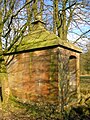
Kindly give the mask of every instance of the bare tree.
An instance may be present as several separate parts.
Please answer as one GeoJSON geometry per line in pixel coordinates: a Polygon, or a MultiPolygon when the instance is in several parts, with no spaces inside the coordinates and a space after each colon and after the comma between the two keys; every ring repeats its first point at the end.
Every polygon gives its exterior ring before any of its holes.
{"type": "Polygon", "coordinates": [[[39,13],[41,15],[43,19],[47,24],[48,29],[52,30],[52,27],[54,32],[54,33],[59,36],[62,40],[69,40],[70,38],[70,37],[68,38],[69,35],[76,36],[76,39],[72,42],[77,43],[77,41],[80,46],[81,44],[80,42],[81,38],[84,42],[86,40],[84,39],[89,39],[89,35],[90,29],[89,30],[90,21],[88,17],[90,13],[89,12],[90,4],[88,1],[88,0],[86,2],[73,0],[53,0],[55,1],[49,0],[49,2],[46,0],[28,0],[24,1],[20,0],[19,1],[17,0],[11,1],[13,0],[4,0],[2,4],[2,0],[1,3],[4,9],[0,10],[1,11],[3,11],[3,21],[2,23],[4,28],[2,34],[3,39],[2,40],[4,45],[3,46],[4,49],[6,50],[10,50],[13,45],[17,42],[19,38],[23,36],[23,34],[26,30],[27,26],[30,31],[30,27],[31,23],[39,13]],[[84,28],[85,26],[85,30],[84,28]]]}
{"type": "Polygon", "coordinates": [[[66,40],[68,39],[67,35],[69,34],[73,34],[71,35],[76,36],[76,38],[74,42],[75,43],[79,41],[81,39],[86,37],[88,40],[87,36],[88,38],[88,34],[90,31],[89,27],[90,23],[89,19],[86,17],[90,14],[88,10],[89,10],[90,6],[90,3],[88,1],[82,2],[84,1],[80,1],[72,0],[74,1],[66,0],[55,0],[54,2],[54,17],[55,15],[53,22],[54,20],[54,31],[56,30],[58,34],[58,35],[62,40],[66,40]],[[84,26],[85,28],[87,30],[84,30],[84,26]],[[56,15],[55,14],[58,14],[58,16],[56,15]],[[85,26],[86,24],[87,28],[85,26]],[[55,27],[56,25],[56,29],[55,27]],[[55,22],[56,21],[58,22],[55,22]]]}

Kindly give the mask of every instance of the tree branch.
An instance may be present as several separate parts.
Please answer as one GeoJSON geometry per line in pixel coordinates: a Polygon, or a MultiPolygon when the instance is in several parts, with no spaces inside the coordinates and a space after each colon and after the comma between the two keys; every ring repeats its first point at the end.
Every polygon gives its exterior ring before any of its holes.
{"type": "Polygon", "coordinates": [[[90,30],[89,30],[85,32],[73,43],[75,44],[81,37],[82,39],[82,36],[88,33],[89,31],[90,33],[90,30]]]}

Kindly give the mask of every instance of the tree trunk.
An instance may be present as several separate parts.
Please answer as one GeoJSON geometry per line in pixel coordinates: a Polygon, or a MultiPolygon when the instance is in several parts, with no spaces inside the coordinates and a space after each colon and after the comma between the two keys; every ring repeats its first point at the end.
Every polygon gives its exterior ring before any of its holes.
{"type": "MultiPolygon", "coordinates": [[[[31,8],[29,3],[26,7],[27,13],[27,21],[28,27],[28,31],[30,31],[31,21],[32,17],[32,13],[31,8]]],[[[26,0],[26,3],[30,1],[28,0],[26,0]]]]}
{"type": "Polygon", "coordinates": [[[56,35],[57,31],[58,19],[58,0],[54,0],[53,5],[54,8],[53,13],[53,31],[56,35]]]}
{"type": "Polygon", "coordinates": [[[3,26],[2,17],[2,12],[0,10],[0,55],[2,52],[2,46],[1,39],[3,26]]]}
{"type": "Polygon", "coordinates": [[[62,11],[59,19],[60,21],[60,23],[58,31],[58,35],[62,40],[66,40],[67,39],[67,35],[66,32],[67,34],[66,29],[66,2],[67,1],[63,0],[62,5],[62,11]]]}
{"type": "Polygon", "coordinates": [[[41,19],[42,21],[43,13],[43,8],[44,0],[40,0],[40,13],[41,19]]]}
{"type": "Polygon", "coordinates": [[[6,95],[5,90],[6,89],[8,88],[9,90],[8,85],[8,80],[7,76],[6,67],[3,54],[2,47],[2,43],[1,39],[3,28],[2,16],[2,12],[0,10],[0,85],[1,89],[0,93],[1,91],[0,95],[1,93],[0,97],[3,102],[7,102],[8,99],[9,93],[8,96],[6,95]]]}
{"type": "Polygon", "coordinates": [[[33,3],[32,9],[34,14],[34,20],[35,20],[38,13],[38,9],[37,6],[38,0],[34,0],[33,3]]]}

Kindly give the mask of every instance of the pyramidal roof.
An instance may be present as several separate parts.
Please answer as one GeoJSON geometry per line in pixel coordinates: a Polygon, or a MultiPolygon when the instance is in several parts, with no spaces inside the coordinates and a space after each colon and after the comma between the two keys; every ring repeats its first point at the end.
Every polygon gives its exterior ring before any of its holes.
{"type": "Polygon", "coordinates": [[[34,23],[33,21],[33,25],[32,29],[28,35],[24,36],[24,37],[20,43],[18,41],[14,46],[12,50],[10,51],[13,51],[8,53],[11,53],[15,52],[13,53],[19,52],[32,50],[44,48],[49,47],[60,46],[65,48],[70,49],[77,52],[82,52],[82,51],[81,49],[77,47],[73,44],[64,40],[62,40],[57,36],[53,33],[48,31],[48,30],[45,29],[43,23],[40,19],[39,17],[34,23]]]}

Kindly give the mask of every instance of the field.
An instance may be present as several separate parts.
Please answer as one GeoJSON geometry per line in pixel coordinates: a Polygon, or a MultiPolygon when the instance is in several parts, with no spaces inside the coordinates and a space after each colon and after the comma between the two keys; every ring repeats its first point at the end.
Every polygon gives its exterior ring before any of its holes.
{"type": "Polygon", "coordinates": [[[83,93],[85,95],[90,94],[90,75],[81,75],[80,78],[80,87],[81,93],[83,93]]]}

